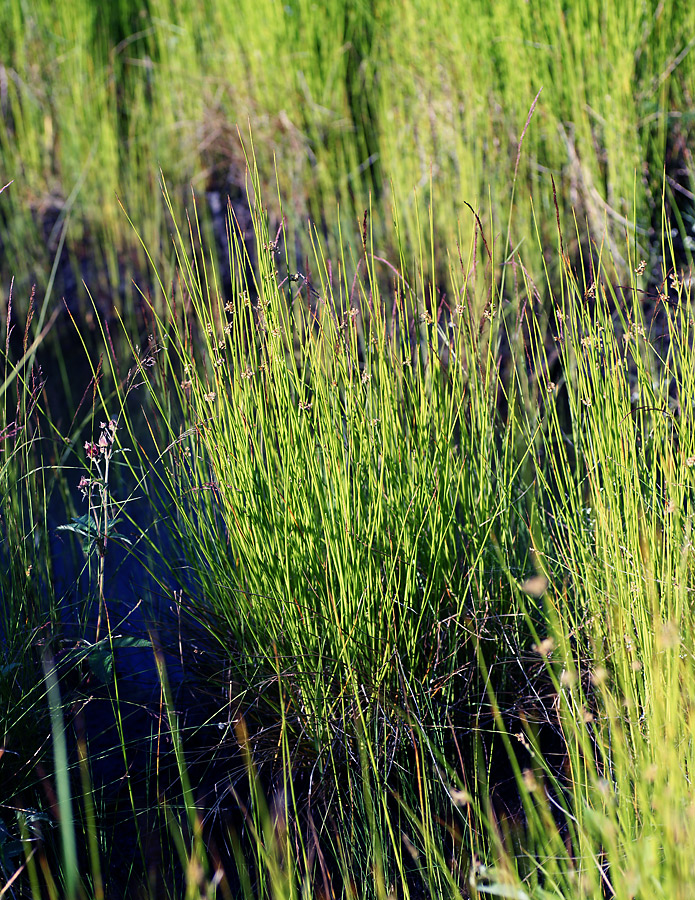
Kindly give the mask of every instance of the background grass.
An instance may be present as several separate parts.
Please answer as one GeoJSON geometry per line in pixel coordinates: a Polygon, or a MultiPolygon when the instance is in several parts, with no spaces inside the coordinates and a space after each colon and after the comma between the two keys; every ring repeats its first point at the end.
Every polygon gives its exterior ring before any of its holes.
{"type": "MultiPolygon", "coordinates": [[[[182,193],[191,183],[219,209],[229,192],[242,213],[244,166],[236,131],[253,124],[260,177],[267,203],[274,203],[276,165],[287,214],[295,225],[311,217],[324,231],[329,257],[338,253],[337,223],[351,229],[372,201],[374,240],[383,251],[394,250],[388,203],[393,194],[401,216],[400,239],[416,248],[427,223],[416,217],[412,190],[434,208],[435,261],[457,242],[467,246],[475,225],[464,204],[475,206],[486,223],[507,221],[510,173],[517,170],[522,198],[533,197],[542,234],[539,247],[527,202],[514,206],[509,248],[525,243],[526,265],[537,280],[542,278],[541,247],[553,246],[554,210],[546,188],[549,173],[555,177],[563,227],[571,235],[572,209],[597,234],[607,230],[616,261],[623,262],[622,234],[632,229],[645,249],[658,242],[663,174],[666,165],[665,199],[692,241],[692,176],[693,13],[683,4],[620,2],[607,9],[599,4],[475,3],[407,4],[397,11],[388,4],[329,4],[320,10],[310,3],[112,3],[105,12],[87,0],[76,4],[26,3],[8,2],[2,37],[4,123],[0,168],[14,183],[3,199],[4,280],[14,273],[22,302],[33,279],[45,285],[64,225],[70,272],[61,267],[61,289],[84,301],[83,276],[104,308],[132,306],[131,274],[144,266],[136,241],[118,206],[120,197],[160,264],[170,253],[156,174],[161,167],[180,216],[182,193]],[[534,97],[543,90],[519,160],[516,147],[534,97]]],[[[207,203],[201,202],[198,214],[209,223],[207,203]]]]}

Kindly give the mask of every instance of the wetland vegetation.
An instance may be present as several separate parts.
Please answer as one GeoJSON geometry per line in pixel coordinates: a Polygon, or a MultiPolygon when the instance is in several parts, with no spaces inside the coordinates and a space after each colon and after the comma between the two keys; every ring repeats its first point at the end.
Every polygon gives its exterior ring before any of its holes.
{"type": "Polygon", "coordinates": [[[0,269],[5,293],[0,468],[0,898],[378,898],[689,898],[693,891],[695,698],[692,529],[695,482],[695,344],[692,298],[695,11],[676,3],[372,3],[119,1],[111,4],[8,1],[0,34],[0,269]]]}

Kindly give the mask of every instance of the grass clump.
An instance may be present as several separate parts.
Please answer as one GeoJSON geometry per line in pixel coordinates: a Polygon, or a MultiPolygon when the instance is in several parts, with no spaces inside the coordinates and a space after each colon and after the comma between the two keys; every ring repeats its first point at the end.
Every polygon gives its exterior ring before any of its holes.
{"type": "Polygon", "coordinates": [[[478,593],[489,593],[490,620],[514,619],[516,604],[507,581],[506,570],[522,575],[529,567],[529,541],[522,523],[529,445],[519,416],[500,432],[496,405],[501,383],[496,359],[501,341],[500,318],[491,312],[495,299],[491,294],[481,315],[475,312],[474,276],[462,266],[455,272],[457,308],[441,316],[434,286],[423,291],[421,257],[407,274],[385,265],[395,289],[388,299],[380,292],[383,279],[365,231],[354,278],[347,274],[349,263],[344,257],[334,269],[318,255],[316,288],[284,258],[285,234],[270,236],[262,208],[254,208],[259,254],[257,275],[247,279],[248,263],[234,220],[230,218],[232,298],[225,301],[212,281],[206,281],[204,257],[181,257],[179,298],[169,301],[170,321],[156,321],[166,351],[166,379],[184,416],[180,431],[162,430],[160,453],[168,452],[166,496],[176,509],[176,528],[191,575],[191,595],[201,599],[198,615],[223,627],[237,681],[278,676],[291,711],[324,768],[325,740],[361,710],[370,729],[377,709],[390,718],[394,705],[407,706],[412,683],[446,709],[453,699],[455,674],[474,663],[478,593]]]}

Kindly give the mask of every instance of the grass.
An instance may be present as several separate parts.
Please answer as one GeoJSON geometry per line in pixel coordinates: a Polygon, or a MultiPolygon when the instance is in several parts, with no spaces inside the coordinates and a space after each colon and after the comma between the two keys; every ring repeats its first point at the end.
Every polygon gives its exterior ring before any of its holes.
{"type": "MultiPolygon", "coordinates": [[[[288,219],[302,241],[307,217],[319,224],[330,256],[339,256],[340,228],[350,230],[372,201],[374,243],[391,259],[397,249],[387,209],[392,193],[401,214],[399,236],[411,254],[426,235],[427,222],[418,217],[412,193],[415,186],[432,206],[438,279],[446,278],[446,250],[469,244],[476,222],[463,211],[466,202],[477,208],[488,230],[508,217],[508,174],[516,162],[523,199],[533,196],[543,240],[539,246],[527,202],[514,205],[509,247],[501,247],[498,263],[523,243],[527,267],[536,281],[543,279],[543,247],[553,246],[555,213],[546,188],[548,171],[555,176],[563,230],[573,236],[573,209],[594,235],[606,232],[615,261],[624,264],[623,234],[627,229],[646,251],[657,248],[664,166],[668,173],[664,196],[677,226],[692,239],[691,105],[694,92],[693,13],[684,5],[628,2],[606,9],[590,0],[571,4],[468,3],[408,4],[396,14],[387,3],[368,6],[332,3],[318,16],[310,2],[209,3],[186,7],[165,0],[121,1],[99,16],[90,0],[68,4],[11,0],[1,42],[4,70],[0,167],[11,185],[3,199],[5,259],[19,261],[2,275],[21,277],[20,298],[34,281],[47,284],[56,249],[65,240],[57,287],[89,317],[92,308],[80,284],[84,276],[103,311],[116,307],[129,315],[134,298],[130,276],[145,274],[144,260],[118,205],[123,202],[163,271],[172,262],[155,172],[161,167],[180,221],[187,187],[223,192],[217,230],[223,230],[224,197],[230,190],[240,215],[245,215],[244,164],[236,132],[253,122],[260,181],[278,223],[274,195],[277,166],[288,219]],[[517,145],[531,102],[542,89],[520,161],[517,145]]],[[[212,246],[211,212],[201,204],[201,223],[212,246]]],[[[311,259],[309,241],[301,249],[311,259]]]]}
{"type": "Polygon", "coordinates": [[[373,6],[242,3],[185,8],[167,2],[53,4],[9,3],[0,76],[3,262],[16,273],[5,312],[0,447],[0,897],[485,898],[689,898],[693,890],[693,766],[692,481],[695,469],[692,285],[692,13],[682,5],[509,4],[373,6]],[[239,142],[235,124],[249,120],[255,140],[239,142]],[[226,215],[214,209],[216,192],[232,195],[226,215]],[[52,297],[67,293],[62,317],[52,297]]]}
{"type": "MultiPolygon", "coordinates": [[[[617,284],[609,244],[592,244],[579,269],[570,265],[557,235],[561,280],[543,304],[519,253],[512,256],[503,282],[496,276],[500,240],[480,232],[466,255],[452,253],[446,286],[430,283],[432,243],[409,257],[395,211],[394,261],[375,252],[369,220],[333,261],[314,231],[313,282],[295,275],[288,224],[273,233],[252,155],[248,169],[254,252],[230,210],[227,295],[216,278],[193,207],[185,234],[173,226],[179,278],[148,299],[150,338],[145,349],[133,346],[129,372],[112,356],[95,367],[88,395],[92,413],[69,453],[84,460],[88,514],[76,507],[68,531],[83,539],[94,606],[83,608],[80,638],[66,623],[42,540],[22,540],[24,575],[7,583],[8,636],[3,667],[3,871],[14,896],[221,896],[688,897],[692,883],[690,790],[693,630],[690,612],[693,346],[689,278],[678,269],[665,221],[662,286],[644,299],[644,267],[626,242],[630,279],[617,284]],[[178,638],[160,618],[143,639],[124,633],[123,603],[108,591],[108,570],[116,565],[119,550],[136,554],[179,619],[178,638]],[[154,656],[159,685],[149,702],[136,699],[123,654],[138,648],[154,656]],[[113,712],[107,748],[88,723],[102,701],[113,712]],[[188,673],[191,695],[171,688],[166,673],[176,658],[188,673]],[[124,872],[118,846],[127,833],[135,853],[124,872]],[[44,607],[22,585],[42,579],[44,607]],[[139,709],[149,723],[144,734],[130,729],[139,709]],[[131,511],[144,498],[151,511],[147,522],[131,511]],[[43,652],[46,679],[30,678],[43,652]]],[[[30,445],[26,431],[8,434],[3,472],[25,478],[29,503],[42,483],[78,478],[78,468],[37,455],[47,411],[31,373],[10,362],[20,402],[39,418],[30,445]]],[[[32,534],[50,534],[50,520],[7,500],[7,523],[32,515],[32,534]]]]}

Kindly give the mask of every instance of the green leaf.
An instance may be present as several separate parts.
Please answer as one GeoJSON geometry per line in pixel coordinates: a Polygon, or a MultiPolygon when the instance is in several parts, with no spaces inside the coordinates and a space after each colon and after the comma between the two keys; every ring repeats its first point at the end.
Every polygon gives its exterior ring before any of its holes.
{"type": "Polygon", "coordinates": [[[71,531],[83,537],[90,537],[99,535],[98,522],[94,516],[89,513],[79,517],[74,517],[69,524],[58,526],[57,530],[71,531]]]}
{"type": "Polygon", "coordinates": [[[0,677],[4,677],[14,671],[20,667],[20,662],[13,662],[0,667],[0,677]]]}
{"type": "MultiPolygon", "coordinates": [[[[98,519],[91,513],[78,517],[74,517],[69,524],[58,526],[57,530],[61,530],[73,532],[83,538],[82,545],[83,551],[88,554],[98,545],[103,542],[104,534],[100,528],[98,519]]],[[[106,533],[109,537],[130,545],[131,541],[117,531],[115,526],[121,521],[118,517],[106,520],[106,533]]]]}
{"type": "Polygon", "coordinates": [[[97,679],[107,685],[113,681],[114,673],[113,663],[114,651],[119,648],[150,648],[151,644],[149,640],[132,636],[118,636],[113,638],[111,642],[103,641],[91,648],[87,654],[87,662],[90,669],[97,679]]]}

